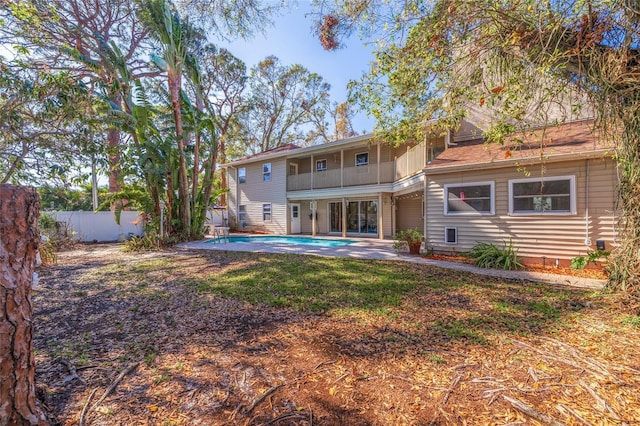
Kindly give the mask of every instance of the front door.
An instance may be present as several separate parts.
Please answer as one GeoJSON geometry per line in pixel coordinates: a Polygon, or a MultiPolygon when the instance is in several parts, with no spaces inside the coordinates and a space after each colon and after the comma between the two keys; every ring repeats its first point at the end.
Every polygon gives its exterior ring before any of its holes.
{"type": "Polygon", "coordinates": [[[293,234],[298,234],[301,232],[300,213],[300,204],[291,204],[291,212],[290,210],[291,218],[291,231],[289,231],[293,234]]]}

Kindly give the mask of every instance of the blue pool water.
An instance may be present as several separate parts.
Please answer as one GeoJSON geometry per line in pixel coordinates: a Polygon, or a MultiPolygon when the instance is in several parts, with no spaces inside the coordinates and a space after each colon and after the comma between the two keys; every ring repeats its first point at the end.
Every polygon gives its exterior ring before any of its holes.
{"type": "MultiPolygon", "coordinates": [[[[342,239],[321,239],[308,237],[286,236],[231,236],[226,239],[230,243],[259,243],[276,244],[299,245],[306,245],[320,247],[339,247],[355,243],[357,241],[342,239]]],[[[216,244],[220,240],[224,241],[224,238],[216,238],[209,241],[216,244]]]]}

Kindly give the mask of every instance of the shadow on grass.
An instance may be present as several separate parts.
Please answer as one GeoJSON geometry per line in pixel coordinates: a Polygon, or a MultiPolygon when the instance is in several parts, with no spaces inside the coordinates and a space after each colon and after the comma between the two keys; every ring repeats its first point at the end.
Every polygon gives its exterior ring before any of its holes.
{"type": "MultiPolygon", "coordinates": [[[[370,261],[336,258],[303,257],[292,255],[261,255],[258,262],[210,276],[187,285],[194,286],[199,292],[235,298],[253,304],[260,304],[359,320],[384,319],[378,322],[388,329],[397,327],[399,332],[391,333],[385,340],[401,339],[404,346],[413,343],[459,340],[475,344],[487,344],[492,336],[533,334],[562,328],[568,319],[590,303],[591,292],[522,281],[518,282],[412,264],[383,261],[370,261]]],[[[366,351],[368,356],[376,351],[366,351]]]]}
{"type": "MultiPolygon", "coordinates": [[[[306,345],[309,351],[321,351],[324,359],[343,357],[378,359],[398,357],[408,352],[429,354],[435,364],[453,353],[450,342],[488,346],[495,336],[531,334],[562,327],[564,321],[588,304],[589,294],[583,291],[558,289],[542,285],[512,282],[406,263],[290,255],[277,255],[213,252],[198,254],[184,252],[145,257],[128,256],[124,260],[106,259],[87,268],[57,266],[42,274],[42,286],[34,295],[35,317],[34,343],[38,353],[39,383],[46,383],[47,402],[63,423],[70,419],[62,417],[78,404],[77,395],[88,393],[90,387],[108,387],[114,373],[130,362],[143,362],[152,368],[156,358],[174,354],[184,355],[187,347],[199,346],[211,352],[228,354],[253,360],[270,356],[271,352],[306,345]],[[86,383],[64,381],[68,373],[59,361],[62,356],[78,367],[97,365],[103,368],[86,383]],[[300,322],[307,322],[308,335],[292,337],[287,341],[276,333],[300,322]]],[[[228,402],[211,410],[230,409],[247,400],[243,393],[232,393],[228,402]]],[[[189,392],[191,386],[185,377],[178,388],[189,392]]],[[[141,403],[151,403],[142,394],[141,403]]],[[[332,416],[339,418],[344,415],[336,411],[332,416]]]]}

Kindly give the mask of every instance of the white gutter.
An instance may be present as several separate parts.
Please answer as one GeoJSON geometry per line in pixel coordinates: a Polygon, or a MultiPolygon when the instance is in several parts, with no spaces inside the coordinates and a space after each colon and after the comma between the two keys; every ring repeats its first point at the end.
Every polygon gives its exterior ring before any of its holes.
{"type": "MultiPolygon", "coordinates": [[[[522,159],[518,159],[502,160],[494,162],[481,162],[439,167],[427,167],[423,169],[424,173],[430,175],[471,170],[477,170],[480,168],[483,170],[490,169],[494,169],[513,166],[530,165],[541,163],[539,157],[529,157],[522,159]]],[[[553,155],[541,162],[545,163],[552,163],[571,160],[594,159],[603,158],[604,155],[612,151],[610,148],[592,151],[585,153],[570,153],[553,155]]]]}

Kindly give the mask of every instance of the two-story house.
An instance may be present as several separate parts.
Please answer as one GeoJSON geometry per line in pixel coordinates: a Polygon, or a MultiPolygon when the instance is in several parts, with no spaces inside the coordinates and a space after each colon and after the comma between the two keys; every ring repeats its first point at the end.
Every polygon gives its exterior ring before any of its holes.
{"type": "Polygon", "coordinates": [[[418,227],[425,235],[425,248],[440,252],[465,252],[479,241],[499,243],[510,239],[525,258],[569,259],[604,244],[607,249],[615,240],[615,194],[617,170],[610,151],[592,130],[592,121],[578,121],[516,135],[503,145],[489,145],[484,143],[476,128],[466,123],[456,132],[441,136],[434,132],[422,141],[394,147],[376,140],[369,134],[320,145],[301,148],[290,145],[222,165],[229,184],[228,215],[231,226],[239,230],[280,234],[301,234],[389,239],[399,230],[418,227]]]}

